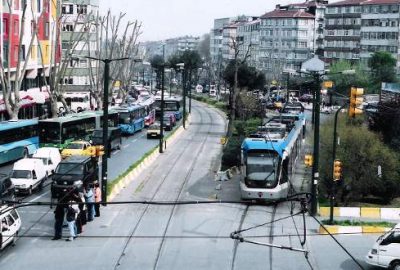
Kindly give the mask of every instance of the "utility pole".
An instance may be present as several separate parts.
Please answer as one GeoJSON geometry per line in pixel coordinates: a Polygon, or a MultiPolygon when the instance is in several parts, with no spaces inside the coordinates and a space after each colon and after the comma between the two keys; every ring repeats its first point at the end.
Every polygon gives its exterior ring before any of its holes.
{"type": "Polygon", "coordinates": [[[159,149],[159,153],[163,153],[163,142],[164,130],[163,132],[164,126],[164,105],[165,107],[164,100],[164,78],[165,60],[165,44],[163,44],[163,58],[161,80],[161,106],[160,125],[160,130],[159,149]]]}
{"type": "Polygon", "coordinates": [[[110,155],[110,151],[108,143],[108,115],[109,93],[108,94],[109,86],[109,70],[110,70],[109,66],[111,62],[116,61],[126,60],[131,59],[128,57],[124,58],[110,59],[106,58],[106,59],[95,58],[93,57],[85,56],[85,58],[100,61],[105,64],[104,70],[103,103],[103,119],[102,123],[103,127],[102,142],[103,140],[104,154],[102,159],[101,176],[102,203],[105,206],[107,203],[107,196],[108,174],[108,159],[110,155]]]}
{"type": "Polygon", "coordinates": [[[184,81],[183,86],[183,120],[182,120],[184,130],[186,128],[185,125],[186,108],[186,86],[187,88],[186,83],[187,85],[186,81],[187,79],[186,72],[187,71],[183,70],[183,83],[184,81]]]}
{"type": "Polygon", "coordinates": [[[315,90],[314,108],[313,115],[314,113],[314,145],[313,154],[314,160],[312,169],[311,190],[311,194],[312,198],[311,203],[311,215],[315,215],[317,211],[317,186],[319,179],[319,146],[320,112],[320,85],[321,83],[320,78],[321,74],[317,71],[312,72],[314,79],[316,83],[315,90]]]}

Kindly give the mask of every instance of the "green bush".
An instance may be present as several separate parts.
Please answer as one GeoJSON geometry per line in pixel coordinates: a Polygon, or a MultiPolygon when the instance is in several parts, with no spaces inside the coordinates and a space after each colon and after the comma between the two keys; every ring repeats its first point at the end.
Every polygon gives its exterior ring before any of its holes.
{"type": "Polygon", "coordinates": [[[230,138],[229,138],[226,145],[223,150],[223,153],[221,163],[221,170],[225,170],[231,167],[240,165],[240,158],[241,142],[242,142],[241,138],[237,137],[232,137],[230,138]]]}

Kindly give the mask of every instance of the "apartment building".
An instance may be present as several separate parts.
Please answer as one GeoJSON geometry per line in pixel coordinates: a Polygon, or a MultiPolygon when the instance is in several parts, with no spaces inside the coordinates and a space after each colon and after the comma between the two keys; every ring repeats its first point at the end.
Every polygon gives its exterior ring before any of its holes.
{"type": "Polygon", "coordinates": [[[254,17],[248,21],[239,25],[237,30],[237,34],[239,43],[239,49],[238,58],[241,59],[247,58],[246,61],[248,65],[259,69],[259,61],[258,63],[259,55],[259,49],[260,25],[261,21],[258,17],[254,17]]]}
{"type": "Polygon", "coordinates": [[[234,21],[234,17],[230,18],[229,17],[227,18],[223,18],[215,19],[213,29],[211,29],[210,34],[210,54],[212,69],[215,72],[220,69],[220,67],[222,64],[222,59],[223,37],[223,33],[224,27],[228,25],[232,22],[234,21]]]}
{"type": "Polygon", "coordinates": [[[61,38],[62,50],[64,54],[72,54],[75,58],[70,61],[66,70],[63,78],[60,83],[64,84],[64,90],[70,92],[88,92],[96,86],[97,76],[99,62],[87,59],[85,56],[97,57],[99,49],[98,38],[98,26],[95,19],[97,15],[99,7],[99,0],[62,0],[61,11],[61,38]]]}
{"type": "Polygon", "coordinates": [[[399,29],[400,15],[399,10],[400,0],[369,0],[361,3],[362,12],[361,15],[361,21],[360,60],[365,64],[367,64],[368,60],[373,53],[379,51],[386,51],[392,53],[393,57],[397,59],[397,67],[400,68],[399,53],[399,29]]]}
{"type": "Polygon", "coordinates": [[[45,0],[33,1],[27,1],[15,0],[13,1],[2,1],[0,8],[0,14],[2,22],[0,44],[1,48],[0,52],[3,65],[6,73],[10,73],[11,79],[15,80],[18,63],[20,64],[19,71],[22,71],[24,65],[27,64],[25,74],[18,74],[24,77],[21,90],[26,90],[39,87],[44,84],[44,77],[48,77],[52,66],[60,61],[60,53],[59,44],[56,44],[56,35],[50,30],[56,26],[57,16],[56,1],[45,0]],[[26,7],[25,18],[22,17],[25,3],[26,7]],[[21,37],[21,26],[25,30],[21,37]],[[37,35],[33,36],[35,28],[37,28],[37,35]],[[18,52],[19,45],[21,45],[21,50],[18,52]],[[30,45],[32,39],[32,47],[30,45]]]}
{"type": "Polygon", "coordinates": [[[275,78],[281,74],[284,69],[288,69],[299,70],[302,62],[310,58],[314,52],[315,26],[315,15],[307,11],[307,8],[293,8],[289,6],[282,7],[277,4],[276,9],[261,16],[260,33],[260,55],[259,59],[263,71],[266,73],[267,77],[271,77],[275,78]]]}

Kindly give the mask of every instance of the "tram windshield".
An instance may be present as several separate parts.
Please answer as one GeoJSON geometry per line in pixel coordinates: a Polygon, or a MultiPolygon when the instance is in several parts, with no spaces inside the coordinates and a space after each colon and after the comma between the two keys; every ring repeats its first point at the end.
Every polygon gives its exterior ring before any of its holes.
{"type": "Polygon", "coordinates": [[[275,186],[277,181],[278,167],[278,156],[270,153],[258,153],[256,154],[252,154],[247,157],[247,176],[248,180],[253,181],[259,181],[266,182],[266,186],[269,187],[275,186]]]}

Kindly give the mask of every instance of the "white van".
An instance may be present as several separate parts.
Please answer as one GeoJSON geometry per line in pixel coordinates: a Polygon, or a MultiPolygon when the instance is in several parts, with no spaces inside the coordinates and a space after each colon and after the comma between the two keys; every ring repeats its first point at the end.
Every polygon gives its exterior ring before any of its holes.
{"type": "Polygon", "coordinates": [[[383,235],[379,237],[373,247],[369,252],[365,258],[366,263],[376,266],[388,268],[395,270],[400,270],[400,222],[395,227],[383,235]]]}
{"type": "Polygon", "coordinates": [[[33,189],[37,188],[42,189],[44,183],[47,179],[47,173],[46,168],[42,160],[33,158],[24,158],[14,163],[13,170],[12,170],[10,178],[13,183],[15,187],[15,192],[20,193],[24,192],[25,193],[32,194],[33,189]]]}
{"type": "Polygon", "coordinates": [[[6,207],[0,207],[0,250],[4,249],[8,244],[15,244],[16,241],[18,236],[18,233],[21,227],[21,220],[19,215],[16,209],[9,208],[5,206],[6,207]]]}
{"type": "Polygon", "coordinates": [[[42,159],[41,160],[43,161],[45,168],[46,166],[46,171],[48,176],[52,175],[58,164],[60,163],[61,159],[61,155],[58,148],[50,147],[43,147],[43,148],[36,149],[38,150],[33,154],[32,158],[42,159]]]}
{"type": "Polygon", "coordinates": [[[216,97],[217,95],[217,90],[215,86],[216,85],[210,85],[209,96],[212,97],[216,97]]]}

